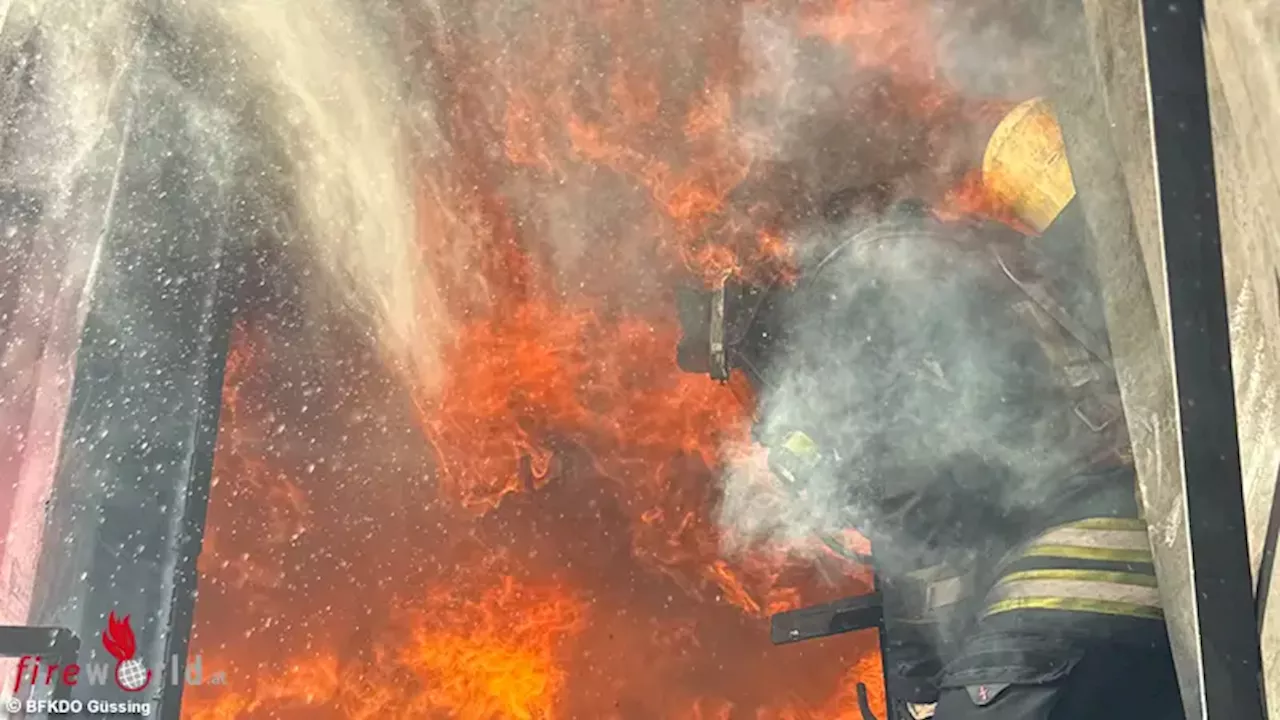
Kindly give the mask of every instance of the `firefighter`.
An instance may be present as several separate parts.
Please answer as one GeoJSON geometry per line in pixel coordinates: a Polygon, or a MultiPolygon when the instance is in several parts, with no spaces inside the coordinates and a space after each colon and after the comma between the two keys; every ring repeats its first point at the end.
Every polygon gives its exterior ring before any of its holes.
{"type": "Polygon", "coordinates": [[[984,159],[984,179],[1033,232],[944,224],[913,205],[881,218],[860,218],[815,246],[795,288],[754,289],[731,286],[681,297],[685,335],[678,355],[682,368],[724,378],[734,368],[748,373],[761,397],[756,435],[769,450],[771,468],[819,524],[844,518],[871,540],[885,605],[885,667],[892,720],[1038,720],[1183,717],[1147,533],[1138,503],[1128,441],[1096,289],[1090,285],[1086,237],[1056,121],[1038,99],[1016,108],[995,131],[984,159]]]}

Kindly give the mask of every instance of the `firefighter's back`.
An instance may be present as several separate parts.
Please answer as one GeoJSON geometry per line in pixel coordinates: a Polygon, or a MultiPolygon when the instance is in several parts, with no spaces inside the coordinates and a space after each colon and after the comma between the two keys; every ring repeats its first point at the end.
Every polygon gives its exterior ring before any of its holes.
{"type": "Polygon", "coordinates": [[[1104,406],[1114,385],[1101,358],[1090,358],[1087,374],[1061,363],[1072,354],[1054,351],[1071,335],[1049,317],[1025,310],[1035,299],[1011,269],[1017,262],[955,228],[918,215],[907,215],[854,230],[809,268],[797,292],[784,307],[789,342],[767,366],[761,434],[767,441],[801,432],[827,451],[825,469],[806,480],[810,498],[829,498],[832,482],[846,483],[849,515],[871,539],[885,587],[889,695],[903,701],[902,718],[935,710],[940,720],[1177,717],[1178,697],[1145,523],[1140,516],[1119,416],[1103,422],[1081,410],[1095,394],[1104,406]]]}

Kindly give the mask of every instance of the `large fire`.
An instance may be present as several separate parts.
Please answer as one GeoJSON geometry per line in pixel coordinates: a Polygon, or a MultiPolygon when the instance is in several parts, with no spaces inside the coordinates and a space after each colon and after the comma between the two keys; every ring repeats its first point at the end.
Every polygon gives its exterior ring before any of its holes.
{"type": "MultiPolygon", "coordinates": [[[[228,687],[188,687],[185,715],[190,718],[776,718],[860,718],[853,689],[860,680],[882,704],[877,638],[861,635],[774,649],[768,643],[767,618],[773,612],[869,589],[866,570],[834,557],[818,568],[777,547],[730,554],[714,518],[717,473],[727,453],[748,451],[753,398],[744,383],[680,374],[673,359],[679,334],[670,290],[676,282],[731,274],[787,283],[793,274],[785,230],[812,200],[780,178],[794,170],[761,148],[783,145],[785,129],[743,121],[743,108],[783,92],[743,51],[750,14],[847,63],[850,111],[836,126],[862,133],[821,141],[892,147],[892,152],[854,152],[892,197],[911,192],[944,213],[992,212],[971,172],[977,153],[963,138],[989,130],[995,108],[968,104],[940,80],[931,54],[926,0],[720,1],[683,4],[688,17],[672,24],[656,0],[541,3],[518,28],[454,24],[449,33],[428,31],[450,150],[424,169],[421,214],[423,262],[470,269],[444,280],[460,329],[450,351],[448,381],[438,396],[406,398],[381,379],[367,353],[300,369],[266,320],[238,329],[228,375],[192,655],[227,672],[228,687]],[[449,255],[459,232],[482,238],[483,253],[460,262],[449,255]]],[[[483,19],[497,0],[484,0],[468,16],[483,19]]]]}

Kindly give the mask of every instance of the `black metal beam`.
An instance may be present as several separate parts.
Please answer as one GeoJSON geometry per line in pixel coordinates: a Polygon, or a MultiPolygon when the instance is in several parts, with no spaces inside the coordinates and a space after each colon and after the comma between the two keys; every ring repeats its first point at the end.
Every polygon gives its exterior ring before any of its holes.
{"type": "Polygon", "coordinates": [[[1142,0],[1143,22],[1154,137],[1159,208],[1165,263],[1185,486],[1185,506],[1197,622],[1202,716],[1213,720],[1262,720],[1265,716],[1261,683],[1261,654],[1250,572],[1235,407],[1204,40],[1204,3],[1200,0],[1142,0]]]}
{"type": "Polygon", "coordinates": [[[86,292],[87,306],[37,576],[31,624],[62,626],[91,641],[81,650],[80,662],[115,663],[98,641],[109,613],[132,616],[139,660],[155,674],[146,691],[129,696],[114,688],[76,686],[71,693],[78,700],[151,701],[161,718],[178,719],[182,687],[166,682],[171,660],[186,661],[195,600],[196,566],[204,529],[224,368],[231,326],[235,240],[251,234],[236,188],[239,151],[224,116],[206,102],[186,51],[152,27],[127,63],[112,125],[104,135],[111,144],[99,149],[100,167],[83,179],[82,210],[100,221],[96,268],[86,292]]]}
{"type": "MultiPolygon", "coordinates": [[[[0,656],[20,658],[26,656],[39,658],[41,668],[64,667],[77,662],[81,643],[76,634],[66,628],[18,626],[0,626],[0,656]]],[[[28,684],[27,678],[5,678],[5,682],[14,681],[29,690],[48,686],[51,690],[50,700],[64,700],[70,697],[71,686],[63,683],[52,683],[46,686],[39,683],[28,684]]],[[[24,693],[20,692],[14,696],[21,699],[24,693]]]]}
{"type": "Polygon", "coordinates": [[[807,607],[776,614],[771,617],[771,640],[775,645],[786,644],[862,630],[879,628],[883,617],[883,607],[879,592],[865,595],[850,597],[826,604],[807,607]]]}

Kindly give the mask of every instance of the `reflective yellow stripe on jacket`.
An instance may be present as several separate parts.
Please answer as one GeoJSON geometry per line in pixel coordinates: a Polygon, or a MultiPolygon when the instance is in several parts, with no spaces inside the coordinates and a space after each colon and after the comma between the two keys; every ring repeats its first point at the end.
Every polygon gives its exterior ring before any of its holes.
{"type": "Polygon", "coordinates": [[[1158,587],[1152,566],[1153,559],[1145,524],[1139,519],[1093,518],[1057,527],[1039,536],[1014,556],[1014,560],[1037,559],[1046,567],[1005,572],[989,593],[985,615],[990,616],[1021,610],[1049,610],[1154,619],[1163,618],[1158,587]]]}

